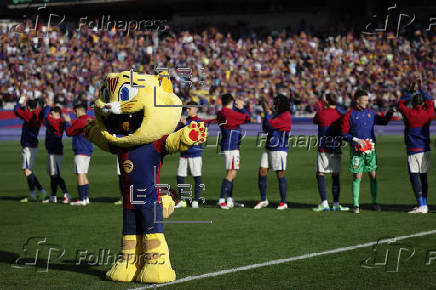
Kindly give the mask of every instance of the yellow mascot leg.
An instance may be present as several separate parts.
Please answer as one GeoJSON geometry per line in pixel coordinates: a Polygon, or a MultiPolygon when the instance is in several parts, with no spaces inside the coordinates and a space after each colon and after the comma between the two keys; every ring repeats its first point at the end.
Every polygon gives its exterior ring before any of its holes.
{"type": "Polygon", "coordinates": [[[142,235],[124,235],[122,238],[122,252],[123,256],[122,259],[118,260],[106,274],[106,278],[113,281],[130,282],[135,280],[141,269],[143,265],[143,259],[140,258],[143,251],[142,246],[142,235]]]}
{"type": "Polygon", "coordinates": [[[174,281],[176,279],[176,275],[170,264],[169,251],[165,238],[163,233],[155,233],[153,234],[147,234],[143,236],[143,245],[145,248],[145,254],[144,258],[145,260],[145,264],[138,276],[136,280],[139,282],[152,283],[162,283],[174,281]]]}

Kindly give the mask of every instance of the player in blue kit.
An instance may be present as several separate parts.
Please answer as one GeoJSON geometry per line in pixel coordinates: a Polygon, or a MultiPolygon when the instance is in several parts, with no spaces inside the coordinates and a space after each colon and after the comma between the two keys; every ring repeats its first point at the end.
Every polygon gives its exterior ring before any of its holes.
{"type": "Polygon", "coordinates": [[[274,99],[274,109],[275,113],[273,116],[271,109],[264,100],[263,104],[264,112],[263,129],[267,136],[266,145],[261,157],[261,161],[258,178],[258,184],[261,197],[261,201],[257,203],[254,209],[259,209],[267,207],[269,203],[267,199],[267,178],[268,170],[271,169],[276,172],[279,185],[279,189],[281,200],[277,208],[279,210],[283,210],[289,208],[286,202],[287,190],[287,181],[285,176],[286,172],[287,158],[289,147],[289,137],[291,125],[290,101],[286,96],[279,94],[274,99]]]}
{"type": "Polygon", "coordinates": [[[360,213],[359,199],[360,187],[363,172],[368,172],[371,184],[370,185],[373,207],[374,210],[381,211],[380,207],[377,203],[377,196],[378,186],[376,176],[377,165],[376,150],[376,139],[374,131],[374,125],[386,125],[391,120],[393,113],[392,109],[383,116],[368,108],[369,99],[368,92],[361,90],[357,90],[354,95],[354,106],[345,114],[341,125],[342,137],[350,143],[350,157],[349,170],[353,175],[352,189],[353,195],[353,213],[360,213]]]}
{"type": "Polygon", "coordinates": [[[232,194],[233,182],[239,169],[240,161],[240,157],[239,146],[242,138],[240,125],[250,121],[250,114],[244,107],[244,101],[239,98],[235,101],[231,94],[225,94],[221,97],[223,109],[217,114],[217,122],[221,130],[221,135],[220,146],[224,159],[226,170],[226,175],[222,182],[220,197],[217,205],[222,209],[228,209],[233,207],[234,203],[232,194]],[[227,197],[227,203],[226,200],[226,195],[227,197]]]}
{"type": "Polygon", "coordinates": [[[421,81],[419,78],[418,83],[419,90],[415,92],[415,82],[413,82],[410,88],[411,93],[406,93],[397,105],[403,117],[405,126],[404,133],[404,137],[407,150],[408,162],[408,168],[410,180],[417,202],[417,207],[408,212],[414,214],[424,214],[428,213],[427,199],[428,191],[428,185],[427,176],[430,166],[430,134],[429,130],[431,122],[435,112],[433,100],[421,87],[421,81]],[[407,106],[411,102],[411,107],[407,106]]]}
{"type": "MultiPolygon", "coordinates": [[[[188,174],[188,170],[193,177],[195,182],[194,195],[192,202],[192,208],[198,208],[198,202],[202,186],[201,174],[202,168],[202,144],[198,144],[191,147],[187,150],[181,152],[177,172],[177,184],[180,185],[185,183],[185,179],[188,174]]],[[[198,111],[198,107],[189,107],[186,109],[188,116],[187,118],[182,118],[181,121],[176,129],[176,131],[184,127],[189,125],[192,121],[199,122],[204,122],[197,115],[198,111]]],[[[181,200],[176,204],[175,208],[186,207],[186,202],[183,198],[183,193],[185,189],[179,186],[179,193],[181,200]]],[[[187,103],[187,105],[192,106],[197,106],[198,104],[192,101],[187,103]]]]}
{"type": "Polygon", "coordinates": [[[62,139],[65,129],[65,121],[62,117],[62,112],[60,107],[56,106],[51,107],[47,104],[41,112],[41,119],[46,129],[45,145],[48,153],[47,158],[47,171],[50,177],[51,195],[49,199],[42,201],[45,202],[50,202],[57,203],[57,198],[56,194],[58,185],[60,187],[63,193],[63,203],[67,203],[70,201],[70,197],[67,191],[65,180],[60,176],[63,159],[63,148],[62,139]]]}
{"type": "Polygon", "coordinates": [[[47,193],[39,182],[33,171],[33,167],[37,152],[38,140],[38,136],[41,125],[40,114],[41,110],[37,108],[37,100],[28,100],[26,104],[26,97],[21,97],[18,103],[15,105],[14,110],[15,115],[24,121],[22,128],[22,130],[20,142],[22,147],[22,168],[26,177],[28,185],[30,191],[29,196],[21,200],[21,202],[36,201],[37,197],[35,191],[35,186],[40,193],[38,200],[42,201],[46,199],[47,193]]]}
{"type": "Polygon", "coordinates": [[[330,209],[327,199],[325,179],[325,174],[331,173],[332,177],[333,211],[348,211],[349,207],[344,207],[339,204],[340,184],[341,158],[341,148],[342,140],[340,128],[341,117],[345,114],[344,110],[336,105],[336,94],[327,94],[324,99],[320,102],[320,106],[316,114],[313,119],[313,122],[318,125],[318,150],[316,160],[316,176],[319,194],[321,198],[321,203],[312,211],[317,212],[329,211],[330,209]]]}

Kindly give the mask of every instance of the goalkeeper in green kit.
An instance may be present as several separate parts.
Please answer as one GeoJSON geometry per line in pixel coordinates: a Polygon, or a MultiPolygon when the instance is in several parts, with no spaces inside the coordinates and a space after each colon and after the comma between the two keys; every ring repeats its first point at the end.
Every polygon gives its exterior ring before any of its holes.
{"type": "Polygon", "coordinates": [[[363,172],[369,172],[372,201],[374,210],[380,211],[381,209],[377,202],[377,194],[378,188],[376,176],[377,165],[376,150],[376,140],[374,132],[374,125],[386,125],[391,120],[393,113],[392,109],[383,116],[368,107],[369,97],[367,91],[359,90],[354,93],[354,106],[344,115],[341,128],[342,132],[342,137],[350,143],[350,162],[349,169],[353,176],[353,183],[352,187],[353,199],[353,207],[352,211],[355,213],[360,213],[359,200],[360,185],[363,172]]]}

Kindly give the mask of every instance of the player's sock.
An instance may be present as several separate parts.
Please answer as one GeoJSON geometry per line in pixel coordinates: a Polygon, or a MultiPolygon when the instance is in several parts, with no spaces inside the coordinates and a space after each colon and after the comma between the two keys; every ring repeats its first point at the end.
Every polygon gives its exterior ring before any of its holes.
{"type": "Polygon", "coordinates": [[[372,202],[373,204],[377,203],[377,199],[378,185],[377,178],[370,178],[370,189],[372,198],[372,202]]]}
{"type": "Polygon", "coordinates": [[[35,186],[33,180],[33,174],[32,174],[28,176],[26,176],[26,177],[28,185],[30,192],[35,192],[35,186]]]}
{"type": "Polygon", "coordinates": [[[201,176],[196,176],[195,178],[194,176],[195,186],[195,192],[194,201],[198,201],[200,194],[201,190],[202,192],[203,187],[199,186],[203,183],[202,182],[201,176]]]}
{"type": "Polygon", "coordinates": [[[267,197],[267,176],[263,176],[259,174],[258,179],[258,185],[261,197],[261,201],[266,201],[267,197]]]}
{"type": "Polygon", "coordinates": [[[420,173],[420,176],[422,188],[422,195],[423,205],[426,206],[427,206],[428,187],[427,174],[428,173],[420,173]]]}
{"type": "Polygon", "coordinates": [[[83,201],[83,199],[84,201],[86,197],[85,194],[85,186],[87,185],[78,185],[77,187],[78,191],[79,199],[83,201]]]}
{"type": "Polygon", "coordinates": [[[50,176],[51,195],[52,196],[56,196],[58,184],[58,177],[56,176],[50,176]]]}
{"type": "Polygon", "coordinates": [[[43,191],[44,190],[42,186],[39,182],[36,176],[32,173],[31,175],[33,176],[33,180],[34,184],[39,191],[43,191]]]}
{"type": "Polygon", "coordinates": [[[58,182],[59,186],[64,194],[67,194],[68,192],[66,186],[66,184],[63,178],[59,176],[58,177],[58,182]]]}
{"type": "Polygon", "coordinates": [[[327,200],[326,193],[326,188],[325,179],[324,175],[318,175],[316,176],[318,185],[318,190],[320,195],[321,201],[323,201],[327,200]]]}
{"type": "Polygon", "coordinates": [[[83,185],[84,187],[84,194],[85,198],[89,198],[89,184],[83,185]]]}
{"type": "Polygon", "coordinates": [[[421,185],[419,181],[419,174],[417,173],[409,173],[409,176],[412,187],[419,207],[420,206],[425,205],[423,204],[422,189],[421,185]]]}
{"type": "Polygon", "coordinates": [[[359,201],[360,187],[361,179],[354,178],[352,184],[353,202],[353,206],[358,207],[359,207],[359,201]]]}
{"type": "Polygon", "coordinates": [[[332,175],[332,188],[333,200],[334,204],[339,204],[340,186],[340,176],[338,175],[332,175]]]}
{"type": "Polygon", "coordinates": [[[229,192],[227,193],[227,197],[233,198],[233,180],[231,183],[229,192]]]}
{"type": "MultiPolygon", "coordinates": [[[[177,176],[177,183],[178,185],[186,183],[185,182],[185,178],[181,176],[177,176]]],[[[178,188],[180,197],[183,197],[183,188],[179,187],[178,188]]]]}
{"type": "Polygon", "coordinates": [[[221,198],[225,198],[226,196],[230,191],[232,186],[232,182],[224,178],[222,182],[220,197],[221,198]]]}
{"type": "Polygon", "coordinates": [[[286,177],[283,177],[278,179],[279,181],[279,189],[281,198],[281,202],[286,203],[287,189],[287,182],[286,177]]]}

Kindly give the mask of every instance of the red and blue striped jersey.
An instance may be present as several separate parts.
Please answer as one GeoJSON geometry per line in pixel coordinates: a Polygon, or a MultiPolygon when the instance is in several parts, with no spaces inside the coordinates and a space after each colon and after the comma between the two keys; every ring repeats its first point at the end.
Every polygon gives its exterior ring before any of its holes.
{"type": "Polygon", "coordinates": [[[406,94],[398,103],[398,107],[403,117],[405,127],[404,132],[404,137],[408,155],[423,152],[430,151],[430,133],[429,128],[433,117],[435,113],[434,105],[432,99],[425,91],[421,90],[421,94],[423,95],[425,102],[425,106],[416,106],[410,109],[407,105],[410,99],[410,94],[406,94]]]}
{"type": "Polygon", "coordinates": [[[223,107],[221,111],[217,115],[217,122],[221,130],[221,138],[220,142],[221,150],[223,151],[238,150],[242,138],[240,125],[250,121],[250,117],[249,112],[245,109],[238,111],[223,107]]]}
{"type": "Polygon", "coordinates": [[[151,143],[131,148],[123,148],[117,147],[113,150],[117,153],[121,175],[123,196],[123,204],[125,209],[131,209],[141,207],[153,207],[155,202],[158,202],[158,190],[155,185],[159,183],[160,171],[164,157],[167,153],[165,147],[167,134],[158,140],[151,143]]]}
{"type": "Polygon", "coordinates": [[[65,129],[65,122],[62,118],[56,119],[52,118],[49,113],[50,113],[50,106],[45,106],[41,112],[41,119],[46,129],[45,145],[47,150],[49,154],[53,154],[62,155],[63,153],[63,148],[62,139],[65,129]]]}
{"type": "Polygon", "coordinates": [[[263,122],[263,129],[266,134],[267,132],[267,139],[266,143],[265,148],[270,151],[288,151],[289,147],[289,136],[291,128],[291,115],[289,111],[285,111],[271,116],[265,111],[265,116],[263,122]]]}
{"type": "Polygon", "coordinates": [[[313,119],[314,124],[318,124],[318,151],[337,154],[341,154],[341,145],[342,141],[341,128],[341,124],[342,118],[345,112],[340,111],[339,107],[333,108],[326,107],[328,108],[320,107],[313,119]]]}
{"type": "Polygon", "coordinates": [[[93,152],[93,146],[91,142],[84,137],[84,129],[87,124],[89,118],[91,117],[86,114],[70,122],[66,122],[66,135],[72,137],[72,148],[76,156],[77,155],[84,155],[91,156],[93,152]]]}
{"type": "Polygon", "coordinates": [[[15,115],[24,121],[22,128],[21,138],[20,139],[20,143],[22,147],[37,147],[38,143],[38,136],[41,125],[40,113],[40,109],[33,110],[29,110],[26,108],[22,108],[18,102],[14,107],[14,111],[15,115]]]}

